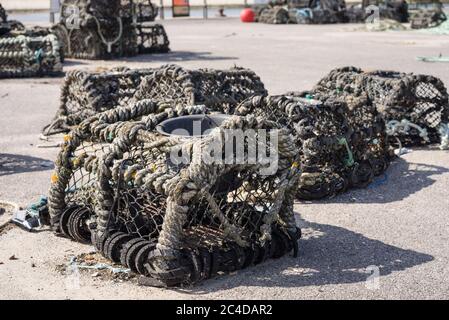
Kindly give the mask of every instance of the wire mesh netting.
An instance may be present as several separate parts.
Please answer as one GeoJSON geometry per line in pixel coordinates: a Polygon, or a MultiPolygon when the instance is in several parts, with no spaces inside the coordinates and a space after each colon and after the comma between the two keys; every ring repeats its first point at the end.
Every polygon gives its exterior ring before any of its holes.
{"type": "Polygon", "coordinates": [[[300,154],[302,172],[297,193],[299,199],[317,199],[343,192],[349,187],[363,187],[370,183],[373,177],[385,171],[388,166],[390,157],[390,150],[386,141],[385,124],[375,109],[365,100],[357,100],[348,101],[340,99],[324,99],[319,96],[315,97],[323,101],[313,100],[310,93],[289,93],[284,96],[255,97],[244,102],[238,108],[238,114],[257,114],[294,129],[300,143],[297,147],[300,154]]]}
{"type": "Polygon", "coordinates": [[[419,145],[423,143],[435,143],[440,142],[444,145],[448,135],[447,127],[449,112],[448,96],[446,88],[440,79],[427,75],[418,75],[387,71],[364,72],[358,68],[346,67],[333,70],[314,87],[313,93],[331,97],[354,96],[367,95],[373,104],[386,121],[388,134],[400,143],[407,145],[419,145]]]}

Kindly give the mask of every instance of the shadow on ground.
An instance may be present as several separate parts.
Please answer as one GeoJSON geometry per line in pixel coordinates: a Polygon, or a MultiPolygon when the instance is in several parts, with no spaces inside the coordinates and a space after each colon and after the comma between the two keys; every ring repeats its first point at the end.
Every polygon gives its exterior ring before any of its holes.
{"type": "Polygon", "coordinates": [[[86,65],[87,63],[81,60],[77,59],[65,59],[64,62],[64,67],[75,66],[86,65]]]}
{"type": "Polygon", "coordinates": [[[235,275],[226,275],[212,280],[208,280],[187,292],[194,294],[210,293],[235,287],[245,286],[254,287],[296,287],[317,286],[333,284],[345,284],[365,282],[372,273],[371,268],[378,268],[380,276],[385,276],[397,271],[401,271],[435,260],[431,255],[403,249],[366,237],[361,234],[339,227],[300,220],[299,224],[305,233],[300,243],[300,258],[285,257],[278,260],[272,260],[261,265],[241,271],[235,275]]]}
{"type": "Polygon", "coordinates": [[[54,168],[54,164],[48,160],[34,157],[21,155],[7,154],[0,153],[0,177],[3,176],[21,173],[43,171],[51,170],[54,168]]]}
{"type": "Polygon", "coordinates": [[[402,200],[432,185],[435,181],[432,176],[444,174],[449,172],[449,168],[419,163],[408,162],[401,158],[393,162],[385,173],[375,179],[371,185],[363,189],[353,189],[348,191],[333,198],[307,202],[313,204],[328,203],[388,203],[402,200]]]}
{"type": "Polygon", "coordinates": [[[169,63],[171,62],[194,61],[196,60],[201,61],[205,61],[228,60],[238,60],[238,57],[229,57],[212,55],[212,52],[201,52],[179,51],[174,51],[169,53],[159,54],[153,54],[139,55],[135,57],[124,59],[125,61],[140,62],[165,62],[169,63]]]}

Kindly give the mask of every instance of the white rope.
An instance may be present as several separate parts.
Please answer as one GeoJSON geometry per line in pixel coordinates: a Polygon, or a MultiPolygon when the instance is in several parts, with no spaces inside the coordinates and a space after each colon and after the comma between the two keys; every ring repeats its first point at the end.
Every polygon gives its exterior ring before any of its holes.
{"type": "Polygon", "coordinates": [[[400,121],[400,122],[396,120],[393,120],[387,123],[386,126],[387,135],[392,136],[394,136],[399,133],[400,134],[408,134],[411,129],[412,128],[413,128],[419,131],[419,136],[428,143],[430,141],[427,130],[424,128],[422,128],[418,125],[413,123],[406,119],[404,119],[400,121]]]}
{"type": "Polygon", "coordinates": [[[92,16],[94,19],[97,25],[98,33],[102,41],[107,47],[108,54],[112,52],[112,45],[113,45],[118,42],[121,38],[123,33],[123,26],[122,19],[119,17],[117,17],[117,19],[119,23],[119,33],[117,37],[117,38],[112,41],[107,41],[102,32],[101,33],[101,28],[100,23],[96,17],[94,16],[92,16]]]}
{"type": "Polygon", "coordinates": [[[443,150],[448,150],[449,148],[449,125],[445,123],[442,123],[439,129],[440,137],[441,135],[441,140],[440,149],[443,150]]]}

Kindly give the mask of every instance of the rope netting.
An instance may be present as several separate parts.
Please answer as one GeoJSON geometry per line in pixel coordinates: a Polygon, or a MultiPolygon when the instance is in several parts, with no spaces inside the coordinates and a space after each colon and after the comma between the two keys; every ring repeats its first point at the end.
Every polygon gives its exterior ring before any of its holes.
{"type": "MultiPolygon", "coordinates": [[[[120,107],[100,113],[85,120],[64,137],[64,142],[55,162],[56,169],[52,179],[53,183],[49,193],[49,210],[54,230],[69,236],[59,224],[64,211],[73,206],[79,206],[84,203],[83,207],[93,208],[93,196],[96,191],[95,182],[97,166],[96,162],[109,148],[112,142],[118,134],[133,122],[138,121],[145,116],[158,113],[161,118],[178,114],[192,114],[205,111],[203,107],[194,107],[178,108],[174,111],[168,110],[162,113],[157,103],[149,100],[143,100],[125,107],[120,107]]],[[[154,121],[151,115],[147,121],[154,121]]]]}
{"type": "Polygon", "coordinates": [[[386,121],[388,134],[394,138],[393,143],[397,140],[400,144],[411,145],[419,145],[425,143],[434,143],[443,142],[447,137],[447,126],[449,114],[449,107],[447,90],[441,80],[435,77],[427,75],[418,75],[387,71],[364,72],[358,68],[346,67],[333,70],[314,87],[313,93],[323,96],[333,97],[356,96],[367,95],[373,104],[386,121]]]}
{"type": "Polygon", "coordinates": [[[149,76],[144,79],[141,86],[135,96],[135,100],[148,99],[160,101],[169,105],[173,104],[196,105],[205,105],[211,110],[217,110],[228,114],[232,114],[235,107],[244,100],[254,95],[267,94],[263,83],[257,75],[251,70],[235,67],[228,70],[215,70],[211,69],[187,70],[175,65],[168,65],[162,67],[149,76]]]}
{"type": "Polygon", "coordinates": [[[169,51],[169,44],[168,37],[165,30],[162,25],[158,24],[152,25],[147,25],[143,24],[136,27],[137,37],[138,52],[141,54],[160,53],[165,53],[169,51]]]}
{"type": "Polygon", "coordinates": [[[98,113],[118,107],[123,106],[127,106],[131,101],[145,76],[151,75],[156,69],[140,69],[116,68],[109,71],[98,73],[92,73],[80,71],[73,71],[67,72],[64,82],[61,88],[60,106],[51,124],[50,124],[43,129],[44,136],[62,132],[68,132],[70,128],[79,124],[84,120],[98,113]]]}
{"type": "Polygon", "coordinates": [[[363,187],[369,184],[375,175],[383,173],[388,166],[391,153],[386,140],[385,124],[373,106],[369,104],[367,99],[354,99],[350,100],[336,99],[322,99],[319,95],[315,101],[309,93],[289,93],[284,96],[255,97],[241,104],[238,108],[238,114],[256,114],[277,122],[294,130],[299,142],[298,148],[300,155],[302,172],[297,193],[298,198],[307,200],[321,198],[334,195],[345,190],[350,187],[363,187]]]}
{"type": "Polygon", "coordinates": [[[229,110],[235,107],[238,103],[255,94],[266,94],[265,88],[259,77],[252,71],[235,67],[228,70],[202,70],[192,71],[173,65],[168,65],[153,69],[138,69],[132,70],[121,68],[101,73],[90,73],[78,71],[68,72],[61,90],[61,102],[60,107],[53,121],[43,131],[44,135],[48,135],[61,132],[68,132],[73,127],[96,113],[138,101],[147,99],[159,102],[162,108],[178,104],[187,105],[205,105],[211,109],[224,107],[229,110]]]}
{"type": "Polygon", "coordinates": [[[66,56],[83,59],[103,59],[141,54],[159,52],[169,52],[169,41],[163,26],[159,24],[152,24],[159,10],[148,0],[64,0],[61,5],[61,18],[59,23],[53,27],[53,31],[64,45],[66,56]]]}

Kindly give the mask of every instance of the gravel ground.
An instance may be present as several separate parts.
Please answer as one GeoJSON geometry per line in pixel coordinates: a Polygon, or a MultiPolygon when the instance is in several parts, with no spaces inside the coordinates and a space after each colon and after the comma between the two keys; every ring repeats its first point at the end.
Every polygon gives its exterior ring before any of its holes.
{"type": "MultiPolygon", "coordinates": [[[[28,233],[16,228],[0,232],[0,298],[67,299],[101,299],[126,298],[149,299],[202,299],[206,298],[253,299],[447,299],[449,295],[449,229],[448,204],[449,160],[447,151],[420,149],[404,156],[393,164],[388,171],[367,189],[355,190],[331,200],[296,204],[297,220],[304,230],[304,237],[300,243],[300,258],[288,257],[206,282],[197,287],[184,290],[167,290],[139,287],[135,283],[97,277],[91,272],[82,272],[79,287],[71,285],[71,278],[61,274],[59,265],[68,263],[71,256],[92,251],[90,247],[59,238],[48,232],[28,233]]],[[[165,55],[149,55],[115,61],[68,61],[66,70],[79,69],[93,70],[98,68],[122,65],[131,67],[156,66],[167,63],[176,63],[188,68],[227,68],[235,64],[253,69],[259,74],[272,94],[309,88],[332,68],[347,65],[354,65],[367,69],[388,69],[437,75],[449,86],[449,64],[416,62],[416,56],[448,55],[449,37],[407,31],[375,33],[361,31],[357,25],[333,25],[317,26],[241,24],[236,19],[212,20],[164,21],[171,43],[172,53],[165,55]]],[[[58,106],[61,78],[47,79],[0,80],[0,157],[16,164],[0,167],[0,199],[26,205],[48,191],[52,167],[47,163],[55,158],[57,149],[37,149],[39,130],[51,120],[58,106]]]]}

